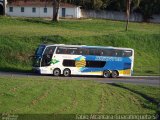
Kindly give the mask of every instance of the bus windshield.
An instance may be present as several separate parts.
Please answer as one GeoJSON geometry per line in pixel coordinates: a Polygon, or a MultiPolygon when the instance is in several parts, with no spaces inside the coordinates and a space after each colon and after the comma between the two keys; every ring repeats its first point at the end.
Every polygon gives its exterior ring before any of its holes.
{"type": "Polygon", "coordinates": [[[41,56],[42,55],[45,48],[45,46],[44,45],[40,45],[37,49],[35,55],[37,56],[41,56]]]}
{"type": "Polygon", "coordinates": [[[54,46],[50,46],[40,45],[37,49],[35,53],[35,56],[33,62],[33,66],[36,67],[45,66],[49,66],[51,64],[52,56],[56,47],[54,46]]]}

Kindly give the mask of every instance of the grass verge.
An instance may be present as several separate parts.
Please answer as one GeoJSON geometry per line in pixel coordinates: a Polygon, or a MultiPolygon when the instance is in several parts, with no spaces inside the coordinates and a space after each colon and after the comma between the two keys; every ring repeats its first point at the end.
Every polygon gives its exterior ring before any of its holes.
{"type": "Polygon", "coordinates": [[[0,77],[0,113],[23,114],[83,114],[155,114],[159,112],[158,105],[160,102],[159,92],[160,94],[160,88],[156,87],[138,85],[124,84],[102,84],[95,82],[91,81],[69,80],[57,80],[53,78],[33,77],[24,78],[22,77],[0,77]]]}

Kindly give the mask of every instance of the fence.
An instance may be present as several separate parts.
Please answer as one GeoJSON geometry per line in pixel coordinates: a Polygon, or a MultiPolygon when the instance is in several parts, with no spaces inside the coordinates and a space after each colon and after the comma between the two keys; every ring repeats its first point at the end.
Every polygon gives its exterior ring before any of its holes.
{"type": "MultiPolygon", "coordinates": [[[[124,12],[108,11],[102,10],[98,11],[94,10],[80,10],[82,11],[81,13],[81,17],[84,18],[99,18],[104,19],[119,20],[126,20],[126,13],[124,12]]],[[[130,21],[137,22],[141,22],[143,21],[142,16],[141,14],[137,13],[132,13],[130,16],[130,21]]],[[[156,23],[160,23],[160,15],[153,15],[153,18],[149,20],[149,22],[156,23]]]]}

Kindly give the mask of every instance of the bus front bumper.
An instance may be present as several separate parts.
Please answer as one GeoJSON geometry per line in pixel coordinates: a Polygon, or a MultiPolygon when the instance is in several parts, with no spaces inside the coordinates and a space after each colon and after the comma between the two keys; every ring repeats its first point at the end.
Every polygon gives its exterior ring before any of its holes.
{"type": "Polygon", "coordinates": [[[33,66],[32,71],[37,74],[41,74],[41,70],[38,68],[34,67],[33,66]]]}

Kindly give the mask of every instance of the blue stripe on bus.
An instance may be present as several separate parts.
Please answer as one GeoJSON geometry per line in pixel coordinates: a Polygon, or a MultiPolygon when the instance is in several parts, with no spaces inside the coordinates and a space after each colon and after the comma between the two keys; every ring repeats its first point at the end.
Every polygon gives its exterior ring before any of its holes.
{"type": "Polygon", "coordinates": [[[110,57],[98,56],[94,56],[88,55],[86,56],[81,56],[75,59],[75,60],[79,60],[77,61],[84,59],[87,61],[91,60],[92,61],[106,61],[106,63],[104,67],[102,68],[96,68],[84,67],[80,68],[80,71],[83,72],[94,72],[108,70],[123,70],[130,69],[131,67],[131,59],[127,57],[110,57]]]}

